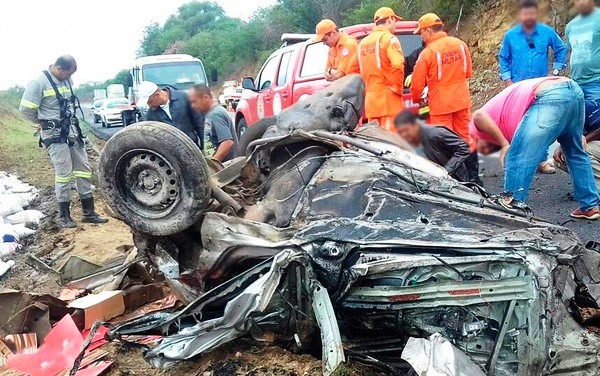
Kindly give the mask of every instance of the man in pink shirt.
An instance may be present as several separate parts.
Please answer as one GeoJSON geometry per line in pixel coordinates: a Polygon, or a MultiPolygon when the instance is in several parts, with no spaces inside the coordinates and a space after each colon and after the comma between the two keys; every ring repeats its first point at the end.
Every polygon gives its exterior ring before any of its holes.
{"type": "Polygon", "coordinates": [[[574,195],[580,207],[571,213],[571,217],[593,220],[600,217],[598,206],[598,192],[596,188],[590,160],[584,149],[582,139],[585,112],[583,92],[574,81],[563,77],[544,77],[522,81],[508,87],[492,99],[482,108],[474,113],[471,130],[479,138],[478,151],[485,155],[500,149],[500,158],[505,171],[505,184],[504,204],[511,207],[518,207],[525,201],[539,162],[553,142],[558,141],[561,145],[566,161],[574,189],[574,195]]]}

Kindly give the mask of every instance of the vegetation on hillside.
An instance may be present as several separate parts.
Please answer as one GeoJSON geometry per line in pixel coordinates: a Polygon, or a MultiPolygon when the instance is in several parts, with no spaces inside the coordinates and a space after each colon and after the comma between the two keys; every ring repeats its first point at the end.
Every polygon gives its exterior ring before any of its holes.
{"type": "Polygon", "coordinates": [[[129,74],[129,70],[125,69],[118,72],[114,77],[103,82],[87,83],[82,84],[75,88],[75,91],[78,97],[82,100],[91,100],[95,89],[104,89],[108,86],[112,84],[122,84],[126,87],[129,86],[128,81],[129,74]]]}
{"type": "Polygon", "coordinates": [[[435,11],[448,23],[456,23],[461,15],[466,15],[484,0],[278,0],[275,5],[258,9],[248,22],[226,16],[222,7],[215,2],[205,1],[201,2],[195,1],[182,5],[177,13],[168,18],[164,25],[153,23],[147,26],[143,35],[138,55],[142,56],[166,53],[186,53],[202,59],[209,72],[216,69],[221,77],[228,77],[239,68],[257,63],[281,44],[280,38],[282,33],[314,33],[315,25],[323,18],[331,18],[340,26],[372,22],[374,12],[381,6],[390,6],[406,20],[414,20],[424,13],[435,11]]]}
{"type": "Polygon", "coordinates": [[[15,87],[5,91],[0,91],[0,170],[11,171],[18,171],[20,176],[29,182],[37,186],[48,186],[52,184],[53,180],[53,174],[48,170],[50,166],[45,149],[38,147],[38,138],[35,134],[36,130],[36,126],[23,118],[18,112],[18,104],[20,100],[24,89],[20,87],[15,87]]]}

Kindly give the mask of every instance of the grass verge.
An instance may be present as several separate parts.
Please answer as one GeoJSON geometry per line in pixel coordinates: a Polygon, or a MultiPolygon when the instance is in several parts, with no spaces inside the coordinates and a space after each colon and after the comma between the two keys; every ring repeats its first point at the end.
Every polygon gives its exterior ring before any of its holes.
{"type": "Polygon", "coordinates": [[[44,187],[53,185],[54,177],[51,164],[45,149],[38,146],[38,137],[34,135],[36,128],[33,124],[22,118],[16,109],[10,99],[0,95],[0,169],[17,173],[23,179],[38,187],[44,187]]]}

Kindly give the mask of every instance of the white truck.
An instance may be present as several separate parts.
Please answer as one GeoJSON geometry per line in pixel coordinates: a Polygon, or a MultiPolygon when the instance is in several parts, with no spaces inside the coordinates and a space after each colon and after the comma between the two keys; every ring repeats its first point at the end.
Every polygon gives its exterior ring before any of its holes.
{"type": "Polygon", "coordinates": [[[221,105],[228,109],[230,108],[235,111],[240,100],[242,96],[243,90],[242,86],[236,81],[225,81],[223,85],[223,92],[219,97],[219,101],[221,105]]]}
{"type": "Polygon", "coordinates": [[[124,85],[120,84],[112,84],[108,86],[107,86],[106,90],[107,98],[111,99],[112,98],[125,98],[125,90],[124,85]]]}
{"type": "MultiPolygon", "coordinates": [[[[135,98],[136,103],[138,98],[137,91],[139,84],[143,81],[150,81],[161,87],[167,87],[177,90],[186,90],[198,83],[203,83],[209,85],[204,66],[201,60],[185,54],[169,54],[167,55],[161,55],[141,57],[135,60],[133,67],[130,72],[132,80],[131,87],[130,98],[135,98]]],[[[213,75],[213,81],[216,81],[216,71],[213,75]]]]}
{"type": "Polygon", "coordinates": [[[94,89],[94,95],[93,99],[94,101],[98,100],[105,99],[107,98],[107,94],[105,89],[94,89]]]}

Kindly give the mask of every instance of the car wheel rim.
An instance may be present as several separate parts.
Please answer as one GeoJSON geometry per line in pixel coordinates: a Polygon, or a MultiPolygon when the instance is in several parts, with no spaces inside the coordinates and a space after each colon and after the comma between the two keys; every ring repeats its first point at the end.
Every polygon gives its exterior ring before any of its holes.
{"type": "Polygon", "coordinates": [[[182,182],[176,171],[168,160],[160,154],[149,150],[139,149],[128,152],[119,159],[116,166],[116,180],[118,189],[121,195],[126,198],[125,203],[131,211],[143,217],[156,219],[166,217],[179,202],[181,197],[182,182]]]}

